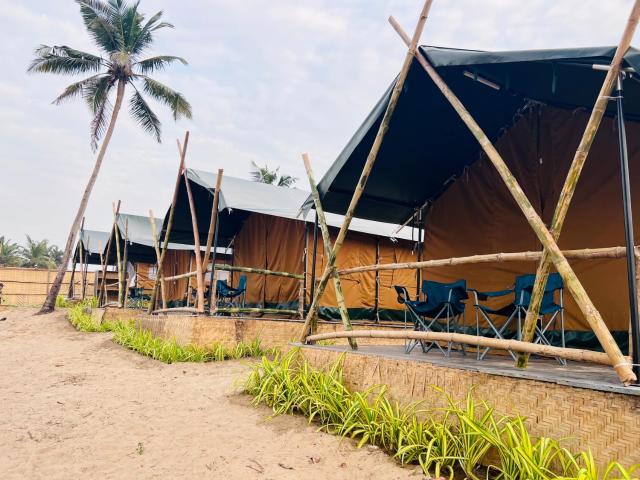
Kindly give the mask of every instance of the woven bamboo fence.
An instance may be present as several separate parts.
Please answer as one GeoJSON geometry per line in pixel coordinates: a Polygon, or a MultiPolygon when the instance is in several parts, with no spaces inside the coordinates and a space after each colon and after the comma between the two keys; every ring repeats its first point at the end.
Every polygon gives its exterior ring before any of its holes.
{"type": "MultiPolygon", "coordinates": [[[[43,303],[56,274],[56,270],[37,269],[14,267],[0,267],[0,282],[3,286],[0,296],[0,304],[4,306],[35,306],[43,303]]],[[[71,272],[69,271],[65,274],[61,290],[61,294],[65,295],[68,291],[71,278],[71,272]]],[[[75,296],[79,296],[81,291],[81,275],[79,271],[75,275],[74,283],[75,289],[75,296]]],[[[94,272],[88,272],[87,277],[87,295],[93,292],[94,272]]]]}

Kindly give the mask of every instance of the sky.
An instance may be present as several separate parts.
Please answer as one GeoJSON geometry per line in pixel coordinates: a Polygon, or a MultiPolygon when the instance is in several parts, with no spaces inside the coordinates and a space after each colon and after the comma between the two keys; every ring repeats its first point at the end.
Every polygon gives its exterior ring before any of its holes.
{"type": "MultiPolygon", "coordinates": [[[[151,208],[156,216],[163,217],[169,205],[179,161],[176,140],[191,131],[186,166],[208,170],[224,169],[226,175],[248,178],[252,160],[298,177],[300,188],[308,189],[300,154],[308,151],[318,179],[326,171],[400,69],[406,49],[386,20],[392,14],[411,33],[422,5],[420,0],[167,0],[141,0],[141,10],[149,15],[161,10],[176,29],[160,30],[151,54],[179,55],[187,59],[189,66],[175,65],[156,77],[184,94],[193,106],[193,119],[175,122],[162,105],[153,105],[164,126],[160,145],[129,118],[125,107],[122,112],[86,213],[86,229],[109,230],[113,201],[122,200],[122,212],[147,215],[151,208]]],[[[89,140],[90,112],[81,101],[55,106],[50,102],[77,78],[25,73],[38,44],[65,45],[97,54],[83,26],[77,5],[71,0],[0,0],[0,57],[4,57],[0,91],[0,234],[22,244],[26,234],[63,246],[95,159],[89,140]]],[[[617,45],[633,0],[435,0],[420,43],[430,45],[491,50],[617,45]]]]}

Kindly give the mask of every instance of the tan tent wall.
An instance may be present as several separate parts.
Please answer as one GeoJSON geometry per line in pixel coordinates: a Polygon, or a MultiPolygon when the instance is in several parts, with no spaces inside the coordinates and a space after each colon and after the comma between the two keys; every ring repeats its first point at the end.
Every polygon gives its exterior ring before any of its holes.
{"type": "MultiPolygon", "coordinates": [[[[468,168],[454,184],[435,202],[426,219],[424,259],[435,259],[487,253],[539,250],[541,246],[495,170],[485,157],[468,168]]],[[[496,146],[531,201],[547,224],[551,221],[564,180],[588,118],[586,111],[569,111],[548,107],[537,107],[525,113],[497,142],[496,146]]],[[[570,249],[624,245],[623,215],[619,169],[617,134],[614,118],[604,118],[581,177],[559,243],[561,248],[570,249]]],[[[621,340],[629,327],[628,299],[625,260],[572,261],[576,273],[612,331],[619,331],[621,340]]],[[[485,290],[498,290],[512,286],[516,275],[535,272],[536,263],[498,263],[433,269],[423,272],[423,277],[444,281],[466,278],[469,287],[485,290]]],[[[640,125],[628,121],[627,129],[632,187],[640,185],[640,125]]],[[[570,295],[565,293],[567,330],[588,331],[589,327],[570,295]]],[[[633,209],[640,211],[640,192],[635,192],[633,209]]],[[[493,304],[501,305],[513,300],[512,296],[493,304]]],[[[635,235],[638,239],[640,230],[636,221],[635,235]]],[[[466,316],[475,315],[470,307],[466,316]]]]}
{"type": "MultiPolygon", "coordinates": [[[[0,283],[4,284],[1,297],[1,305],[20,306],[35,306],[43,303],[56,274],[56,270],[36,269],[13,267],[0,267],[0,283]]],[[[79,267],[76,271],[74,280],[75,292],[76,297],[80,297],[81,285],[81,273],[79,267]]],[[[67,271],[64,277],[60,294],[66,296],[71,278],[71,271],[67,271]]],[[[91,296],[94,286],[94,272],[88,272],[87,279],[87,295],[91,296]]]]}
{"type": "MultiPolygon", "coordinates": [[[[234,265],[303,274],[305,225],[303,221],[258,214],[251,214],[234,240],[234,265]]],[[[253,274],[247,274],[247,303],[253,305],[278,306],[290,306],[298,302],[299,290],[299,280],[253,274]]],[[[357,316],[373,319],[375,303],[375,271],[343,277],[343,288],[348,308],[357,316]]],[[[347,268],[371,264],[376,262],[376,244],[378,237],[357,232],[349,232],[337,261],[338,268],[347,268]]],[[[393,285],[400,284],[415,290],[415,272],[400,271],[396,272],[383,272],[380,277],[379,308],[396,312],[397,319],[402,309],[397,300],[393,285]]],[[[402,261],[415,260],[415,254],[411,251],[411,242],[403,241],[394,244],[388,238],[380,238],[380,261],[402,261]]],[[[331,281],[323,297],[321,315],[333,318],[338,313],[327,310],[336,308],[335,292],[331,281]]],[[[313,256],[313,244],[312,225],[309,225],[307,267],[307,305],[310,301],[310,287],[313,256]]],[[[321,238],[317,244],[316,282],[321,275],[326,262],[321,238]]],[[[332,242],[337,234],[337,229],[331,228],[332,242]]],[[[233,285],[237,285],[239,274],[233,275],[233,285]]]]}

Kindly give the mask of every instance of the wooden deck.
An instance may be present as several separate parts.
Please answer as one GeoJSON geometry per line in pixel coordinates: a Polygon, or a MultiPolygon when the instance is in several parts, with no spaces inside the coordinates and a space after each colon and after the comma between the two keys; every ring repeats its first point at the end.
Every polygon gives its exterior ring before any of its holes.
{"type": "Polygon", "coordinates": [[[411,354],[405,354],[403,346],[395,345],[362,345],[355,353],[347,346],[338,345],[334,346],[324,346],[312,345],[303,348],[320,349],[341,352],[347,351],[361,355],[372,356],[379,356],[396,360],[408,360],[470,371],[479,372],[495,375],[541,381],[579,388],[637,396],[640,396],[640,387],[624,387],[611,367],[586,363],[570,362],[565,366],[561,366],[555,359],[550,359],[531,357],[528,369],[516,369],[512,357],[505,355],[487,355],[483,360],[477,361],[475,352],[470,352],[465,355],[453,350],[450,357],[445,357],[441,352],[433,350],[426,354],[416,347],[411,354]]]}

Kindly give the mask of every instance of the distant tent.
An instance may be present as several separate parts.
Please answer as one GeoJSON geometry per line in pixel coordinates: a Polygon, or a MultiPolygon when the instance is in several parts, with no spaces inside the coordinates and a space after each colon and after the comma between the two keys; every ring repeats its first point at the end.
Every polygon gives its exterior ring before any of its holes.
{"type": "MultiPolygon", "coordinates": [[[[219,222],[218,243],[219,247],[233,247],[232,263],[237,266],[304,274],[306,278],[306,305],[311,301],[311,277],[313,257],[313,222],[299,218],[300,208],[310,193],[299,189],[273,186],[232,177],[225,175],[222,181],[219,204],[219,222]]],[[[343,278],[343,286],[351,317],[372,320],[378,316],[382,319],[402,318],[401,306],[397,302],[392,286],[397,283],[416,287],[415,275],[411,272],[391,272],[378,276],[372,271],[343,278]],[[376,302],[376,277],[380,282],[379,296],[376,302]]],[[[375,262],[378,244],[379,257],[387,261],[405,261],[416,260],[410,234],[406,229],[391,239],[394,226],[383,223],[354,219],[343,250],[344,254],[338,262],[341,268],[353,267],[375,262]]],[[[246,299],[248,305],[266,308],[296,309],[299,302],[299,280],[255,274],[247,274],[248,284],[246,299]]],[[[201,244],[205,246],[217,176],[211,173],[188,168],[187,173],[194,199],[201,244]]],[[[194,237],[186,190],[183,182],[179,190],[170,238],[172,242],[194,242],[194,237]]],[[[322,301],[321,317],[339,319],[332,285],[322,301]]],[[[316,264],[317,282],[324,266],[325,257],[321,237],[317,244],[316,264]]],[[[333,236],[342,222],[342,216],[330,214],[328,220],[333,236]]],[[[236,285],[240,275],[235,271],[230,281],[236,285]]]]}
{"type": "MultiPolygon", "coordinates": [[[[471,133],[419,64],[414,59],[387,134],[355,214],[372,220],[403,223],[421,208],[426,213],[424,249],[426,260],[489,253],[540,250],[541,246],[509,192],[471,133]]],[[[430,47],[419,48],[488,135],[544,221],[549,225],[565,178],[605,74],[593,65],[609,65],[616,48],[610,47],[504,52],[483,52],[430,47]]],[[[624,237],[615,106],[611,102],[583,171],[558,245],[563,249],[624,246],[624,237]]],[[[571,264],[622,349],[628,342],[629,308],[624,259],[576,260],[571,264]]],[[[389,100],[392,84],[318,185],[324,206],[327,211],[344,214],[389,100]]],[[[430,269],[422,274],[426,278],[447,281],[466,277],[470,286],[481,290],[502,289],[512,284],[516,275],[535,271],[536,263],[500,263],[430,269]]],[[[640,185],[640,82],[633,72],[624,83],[624,99],[632,188],[640,185]]],[[[595,337],[570,295],[565,295],[569,346],[597,346],[595,337]]],[[[623,67],[640,71],[640,52],[632,47],[625,56],[623,67]]],[[[635,193],[633,207],[640,208],[640,192],[635,193]]],[[[640,232],[636,223],[636,239],[640,232]]]]}
{"type": "Polygon", "coordinates": [[[82,256],[83,262],[92,265],[101,265],[101,258],[100,256],[108,241],[109,236],[109,232],[82,229],[79,234],[78,242],[75,249],[73,259],[74,262],[80,262],[80,251],[82,248],[82,256]]]}
{"type": "MultiPolygon", "coordinates": [[[[149,216],[119,213],[117,217],[116,226],[120,240],[120,247],[121,255],[124,255],[124,247],[125,237],[127,241],[127,261],[134,265],[137,276],[137,282],[139,287],[149,290],[153,287],[155,276],[155,267],[157,260],[149,216]]],[[[169,243],[165,257],[163,270],[166,277],[173,276],[180,272],[187,271],[192,261],[194,248],[191,244],[169,243]]],[[[166,283],[168,298],[175,300],[182,299],[186,293],[188,279],[183,279],[166,283]]],[[[117,265],[117,251],[114,242],[109,253],[108,265],[117,265]]],[[[164,237],[160,235],[163,219],[155,218],[160,247],[164,237]]],[[[111,230],[112,241],[115,242],[115,231],[111,230]]],[[[221,254],[219,258],[223,258],[226,256],[221,254]]],[[[106,245],[104,252],[106,256],[106,245]]]]}

